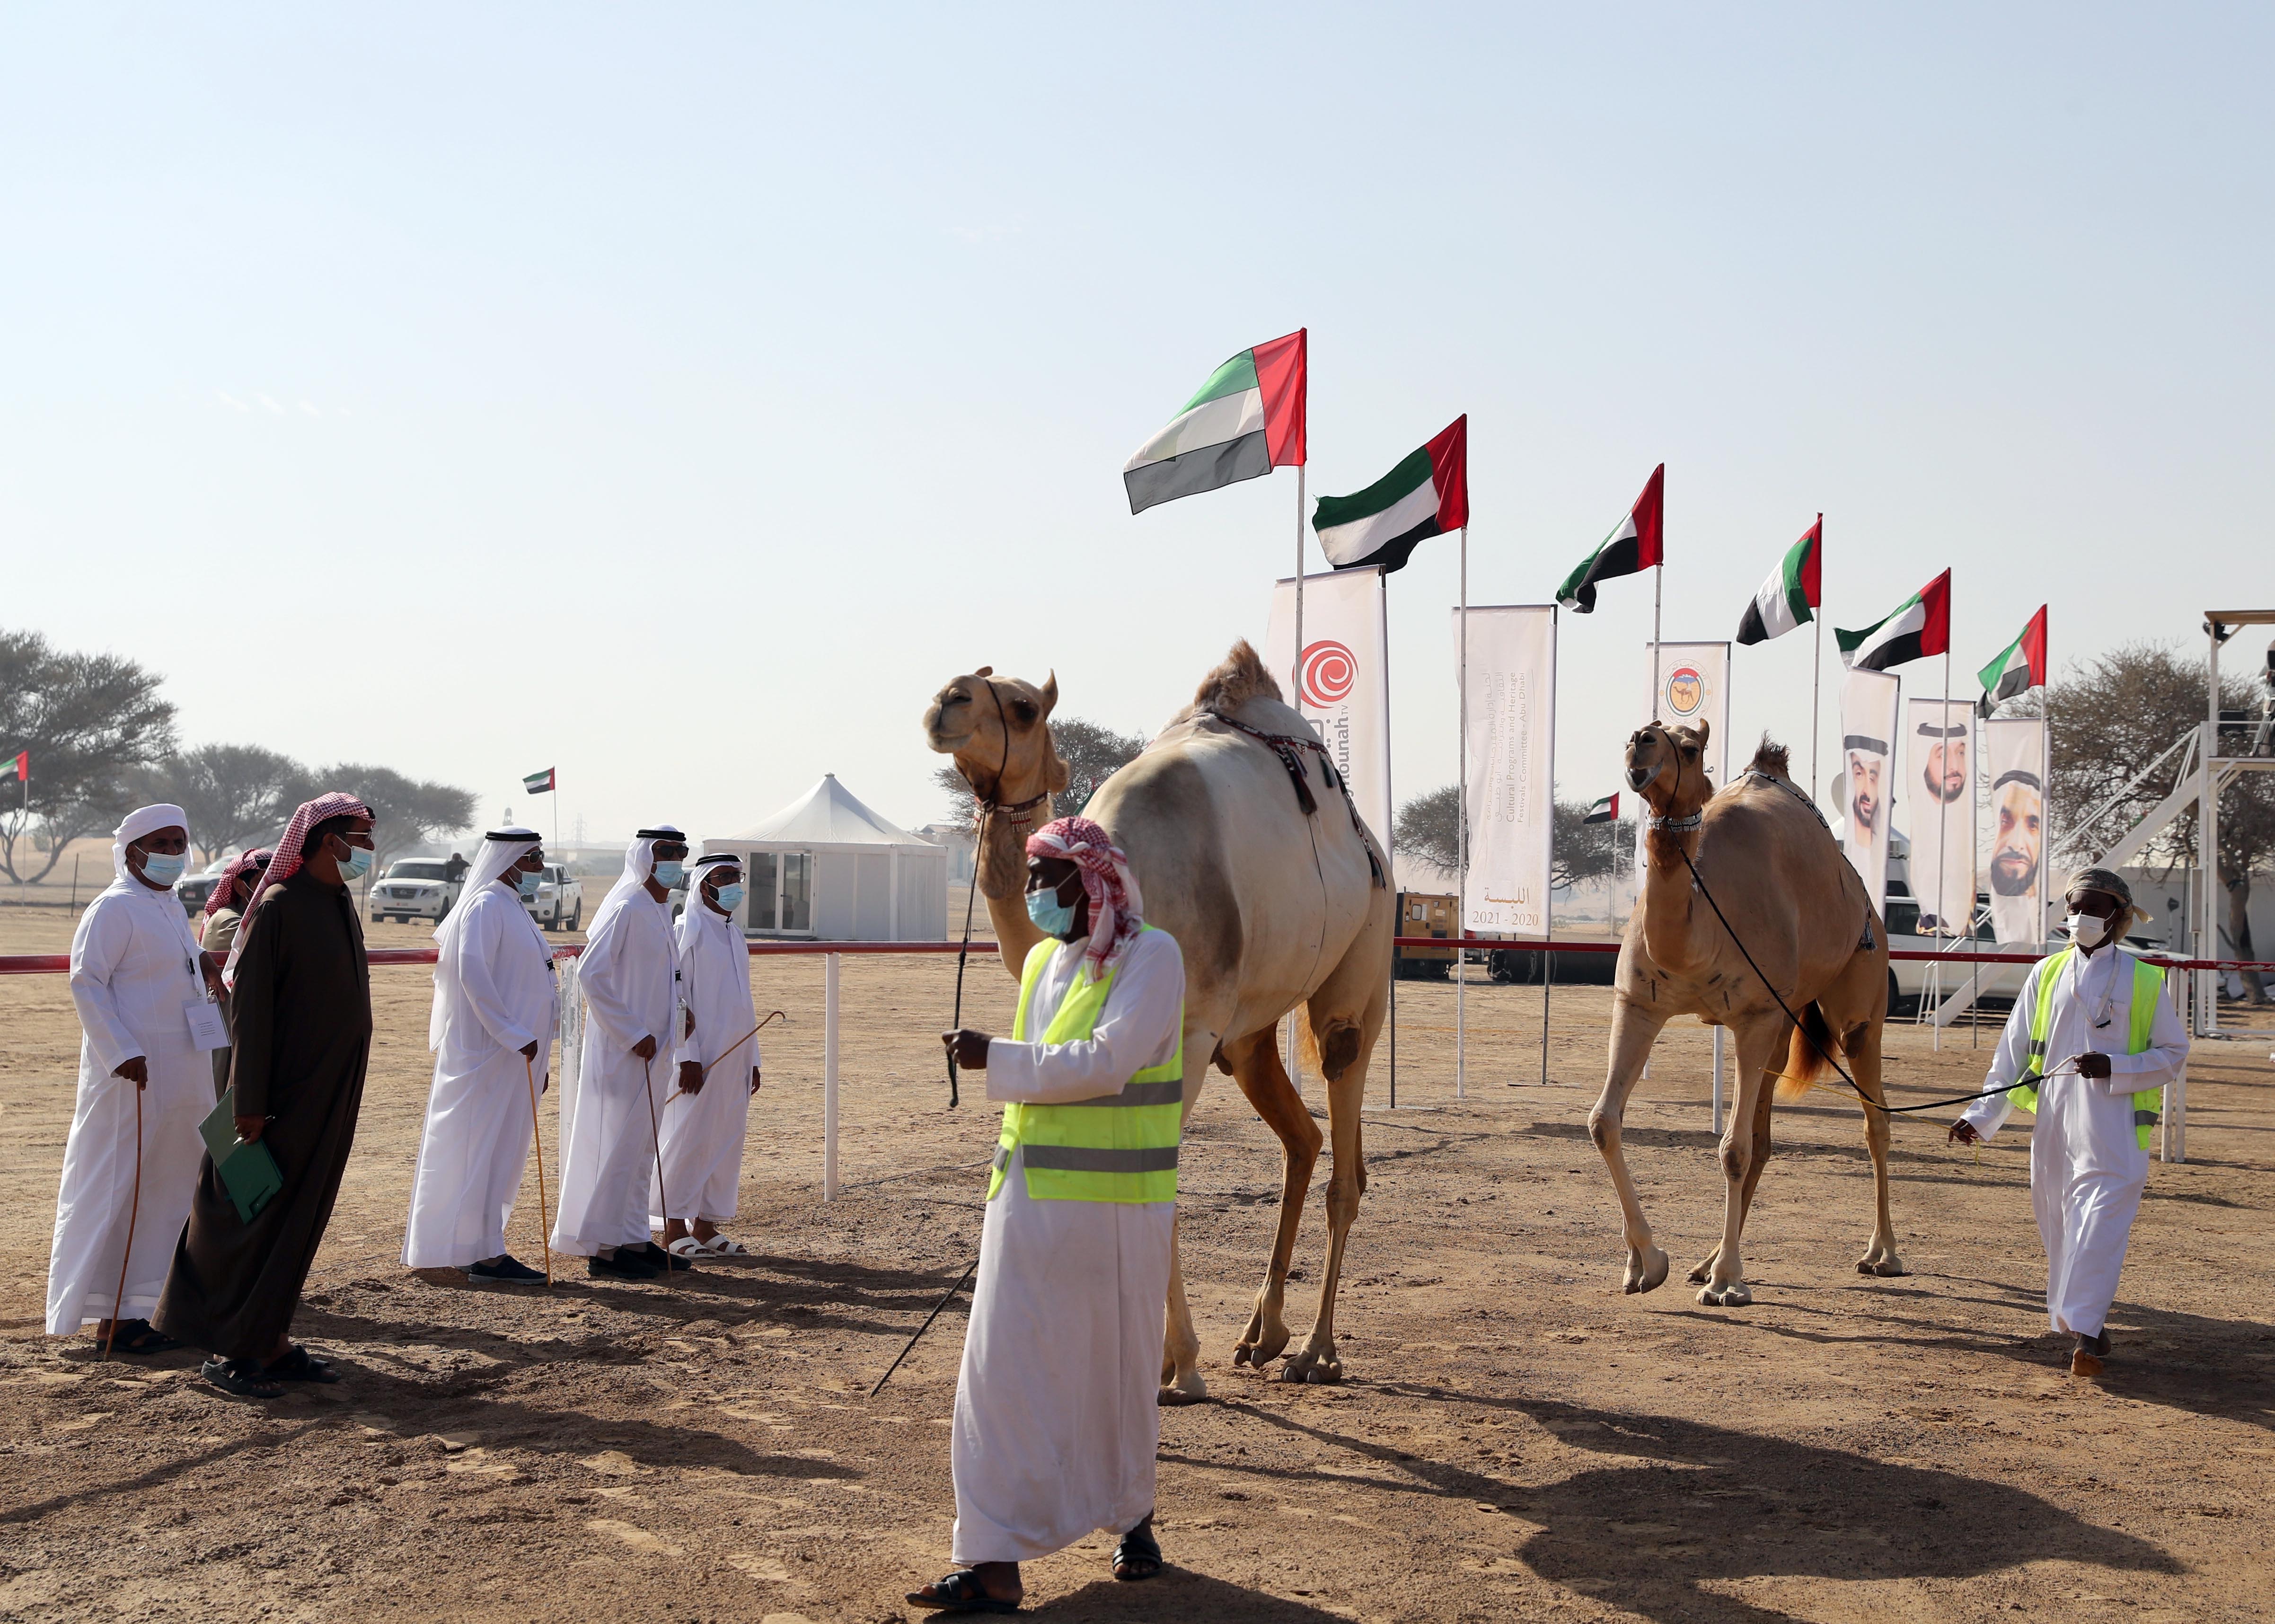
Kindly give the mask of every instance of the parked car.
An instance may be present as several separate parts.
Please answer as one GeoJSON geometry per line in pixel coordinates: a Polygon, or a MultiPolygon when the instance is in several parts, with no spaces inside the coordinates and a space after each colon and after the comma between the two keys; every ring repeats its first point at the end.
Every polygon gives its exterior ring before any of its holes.
{"type": "MultiPolygon", "coordinates": [[[[1397,935],[1412,938],[1425,936],[1449,940],[1456,934],[1457,899],[1450,895],[1399,892],[1397,935]]],[[[1455,952],[1451,946],[1444,948],[1394,948],[1394,974],[1398,978],[1447,980],[1455,952]]]]}
{"type": "Polygon", "coordinates": [[[209,900],[215,887],[235,859],[229,856],[215,859],[197,873],[185,876],[175,883],[174,891],[187,913],[193,917],[200,913],[209,900]]]}
{"type": "Polygon", "coordinates": [[[545,930],[574,930],[581,927],[582,891],[579,880],[562,864],[545,863],[535,895],[524,898],[524,906],[545,930]]]}
{"type": "Polygon", "coordinates": [[[458,901],[463,880],[450,877],[456,865],[450,859],[435,857],[404,857],[391,863],[385,875],[369,886],[369,913],[374,922],[391,918],[408,923],[417,918],[441,921],[458,901]]]}

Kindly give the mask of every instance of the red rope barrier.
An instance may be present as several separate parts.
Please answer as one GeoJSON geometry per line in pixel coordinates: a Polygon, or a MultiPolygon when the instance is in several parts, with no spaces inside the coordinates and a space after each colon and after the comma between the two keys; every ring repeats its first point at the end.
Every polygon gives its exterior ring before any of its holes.
{"type": "MultiPolygon", "coordinates": [[[[1515,939],[1396,937],[1396,947],[1452,948],[1457,946],[1484,950],[1553,951],[1558,953],[1618,953],[1621,945],[1616,942],[1537,939],[1515,939]]],[[[2005,953],[1941,952],[1891,949],[1890,958],[1908,961],[2035,965],[2045,956],[2035,953],[2005,953]]],[[[2275,962],[2183,959],[2171,958],[2153,950],[2143,956],[2162,968],[2186,970],[2250,970],[2275,972],[2275,962]]]]}

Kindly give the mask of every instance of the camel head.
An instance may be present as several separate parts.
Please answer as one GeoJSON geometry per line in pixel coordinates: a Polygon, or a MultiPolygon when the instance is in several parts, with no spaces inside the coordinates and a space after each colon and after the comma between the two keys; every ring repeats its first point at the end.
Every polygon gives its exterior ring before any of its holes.
{"type": "Polygon", "coordinates": [[[1625,749],[1625,775],[1630,789],[1643,797],[1655,816],[1681,819],[1697,812],[1714,792],[1704,767],[1704,755],[1711,728],[1703,718],[1695,728],[1681,726],[1670,728],[1655,721],[1634,732],[1625,749]]]}
{"type": "Polygon", "coordinates": [[[1056,753],[1047,721],[1059,698],[1054,672],[1041,688],[1022,680],[993,676],[990,666],[943,684],[925,713],[924,726],[931,750],[952,755],[957,769],[985,801],[1001,805],[1017,804],[1065,788],[1069,779],[1068,766],[1056,753]]]}

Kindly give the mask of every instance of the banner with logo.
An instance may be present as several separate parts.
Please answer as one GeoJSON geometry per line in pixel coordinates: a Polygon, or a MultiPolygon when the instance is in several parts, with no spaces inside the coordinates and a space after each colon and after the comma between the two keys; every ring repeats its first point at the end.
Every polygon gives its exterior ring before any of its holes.
{"type": "Polygon", "coordinates": [[[1922,933],[1956,936],[1967,934],[1971,925],[1976,892],[1972,703],[1914,698],[1906,703],[1907,764],[1904,793],[1910,843],[1908,867],[1911,892],[1920,904],[1922,933]]]}
{"type": "MultiPolygon", "coordinates": [[[[1463,930],[1539,936],[1549,931],[1553,808],[1556,631],[1554,609],[1549,606],[1471,608],[1467,611],[1466,782],[1470,850],[1463,906],[1463,930]]],[[[1464,618],[1458,608],[1455,616],[1457,681],[1464,618]]]]}
{"type": "Polygon", "coordinates": [[[1843,850],[1864,883],[1872,905],[1885,918],[1889,841],[1895,768],[1893,750],[1900,713],[1900,679],[1890,674],[1854,668],[1844,675],[1841,691],[1842,773],[1840,804],[1844,820],[1843,850]]]}
{"type": "MultiPolygon", "coordinates": [[[[1696,727],[1703,720],[1710,725],[1704,766],[1716,792],[1728,782],[1730,643],[1724,641],[1644,645],[1645,706],[1640,721],[1656,719],[1667,724],[1696,727]]],[[[1648,809],[1638,805],[1636,874],[1643,874],[1647,865],[1648,809]]]]}
{"type": "Polygon", "coordinates": [[[1351,789],[1359,813],[1387,851],[1391,830],[1391,776],[1386,605],[1382,571],[1372,568],[1304,577],[1304,646],[1299,662],[1295,647],[1295,581],[1289,578],[1274,585],[1264,651],[1266,663],[1289,699],[1313,724],[1351,789]],[[1293,676],[1300,664],[1301,691],[1293,676]]]}
{"type": "Polygon", "coordinates": [[[2037,946],[2044,940],[2044,841],[2048,744],[2046,725],[2042,718],[1992,718],[1983,722],[1989,789],[1987,814],[1983,831],[1983,854],[1994,933],[1999,944],[2037,946]]]}

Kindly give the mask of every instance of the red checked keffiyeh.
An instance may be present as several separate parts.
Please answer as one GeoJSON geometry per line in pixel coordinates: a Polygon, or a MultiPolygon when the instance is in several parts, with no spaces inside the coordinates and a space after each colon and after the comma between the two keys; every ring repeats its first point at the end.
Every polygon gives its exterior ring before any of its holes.
{"type": "Polygon", "coordinates": [[[231,863],[214,886],[202,911],[209,918],[231,904],[238,880],[248,872],[255,872],[262,862],[273,857],[269,848],[256,848],[244,852],[231,863]]]}
{"type": "Polygon", "coordinates": [[[1088,900],[1091,932],[1085,956],[1094,978],[1112,969],[1142,926],[1144,903],[1126,856],[1099,825],[1078,815],[1053,820],[1029,838],[1024,850],[1030,857],[1054,857],[1072,861],[1079,870],[1088,900]]]}
{"type": "Polygon", "coordinates": [[[303,865],[305,841],[311,827],[338,816],[374,817],[370,808],[360,799],[344,791],[330,791],[300,805],[292,815],[270,861],[245,910],[243,922],[234,940],[223,978],[233,984],[235,966],[250,936],[253,914],[268,888],[294,874],[303,865]]]}

